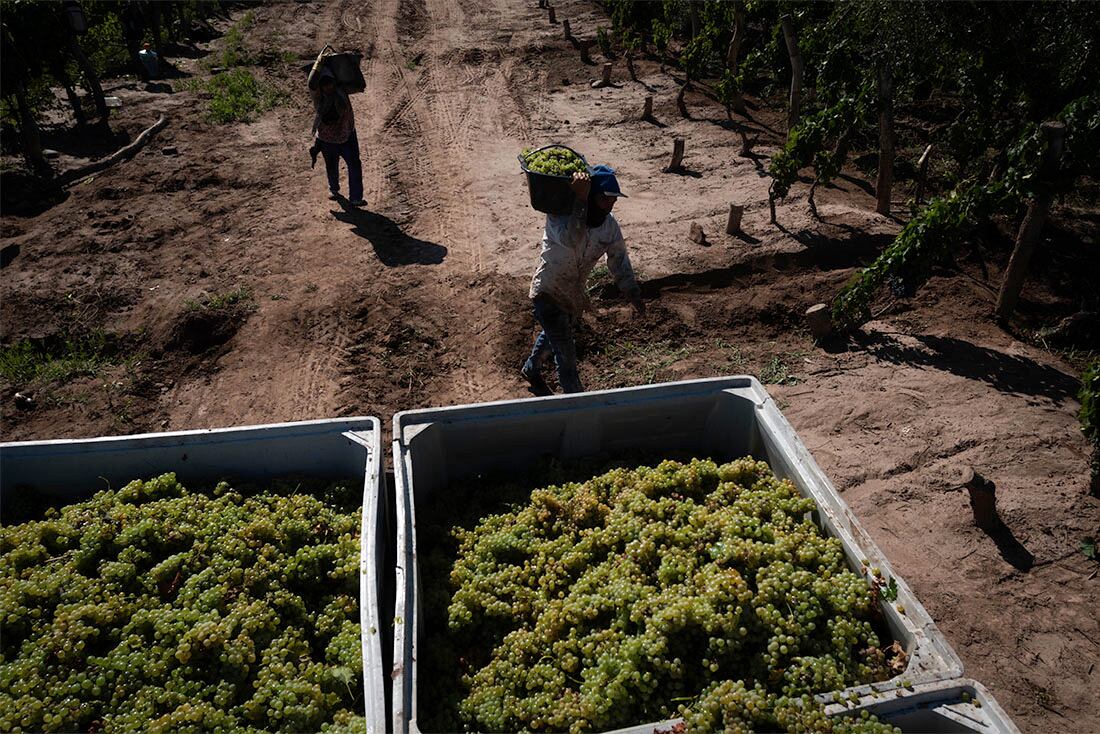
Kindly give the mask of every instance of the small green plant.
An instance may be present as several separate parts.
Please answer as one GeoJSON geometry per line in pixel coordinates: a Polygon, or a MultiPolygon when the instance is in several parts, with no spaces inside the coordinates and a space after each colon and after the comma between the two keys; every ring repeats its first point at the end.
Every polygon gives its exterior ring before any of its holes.
{"type": "Polygon", "coordinates": [[[234,25],[229,29],[224,38],[224,46],[218,59],[221,66],[227,69],[240,65],[244,59],[243,41],[244,37],[238,26],[234,25]]]}
{"type": "Polygon", "coordinates": [[[601,52],[606,58],[612,58],[613,52],[610,36],[606,29],[601,26],[597,28],[597,42],[601,52]]]}
{"type": "Polygon", "coordinates": [[[1081,542],[1080,547],[1083,554],[1089,559],[1094,561],[1098,560],[1096,539],[1092,536],[1086,536],[1081,542]]]}
{"type": "Polygon", "coordinates": [[[762,383],[769,384],[787,385],[796,384],[800,381],[799,378],[792,374],[788,365],[781,356],[776,355],[766,364],[759,374],[759,378],[762,383]]]}
{"type": "Polygon", "coordinates": [[[586,280],[586,292],[591,295],[613,282],[609,269],[606,265],[601,264],[593,268],[586,280]]]}
{"type": "Polygon", "coordinates": [[[95,375],[106,365],[113,363],[114,358],[109,347],[107,336],[101,329],[84,334],[72,335],[68,334],[43,340],[25,339],[0,349],[0,376],[18,386],[47,383],[61,383],[81,375],[95,375]]]}
{"type": "Polygon", "coordinates": [[[693,350],[685,346],[678,347],[668,341],[663,340],[649,343],[641,343],[629,341],[611,343],[603,352],[611,363],[607,371],[596,379],[600,387],[619,387],[657,382],[663,371],[675,363],[691,354],[693,350]]]}
{"type": "Polygon", "coordinates": [[[748,365],[748,361],[739,348],[722,339],[719,339],[714,342],[714,347],[724,353],[726,357],[726,361],[724,363],[716,359],[715,363],[719,370],[719,374],[734,374],[744,371],[748,365]]]}
{"type": "Polygon", "coordinates": [[[250,311],[256,308],[254,297],[250,289],[246,286],[241,286],[233,290],[220,294],[211,294],[200,300],[188,300],[186,305],[190,311],[240,310],[250,311]]]}
{"type": "Polygon", "coordinates": [[[211,120],[222,124],[237,121],[252,121],[254,114],[268,110],[284,102],[287,97],[284,93],[272,86],[257,80],[249,71],[237,68],[217,75],[205,81],[194,81],[184,88],[204,92],[210,95],[209,106],[209,116],[211,120]]]}

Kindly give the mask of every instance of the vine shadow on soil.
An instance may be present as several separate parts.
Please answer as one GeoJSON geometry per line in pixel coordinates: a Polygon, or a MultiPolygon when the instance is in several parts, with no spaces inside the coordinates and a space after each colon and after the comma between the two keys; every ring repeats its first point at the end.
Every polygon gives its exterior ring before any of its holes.
{"type": "Polygon", "coordinates": [[[958,338],[923,335],[912,336],[925,347],[904,345],[888,334],[873,333],[860,336],[861,345],[877,358],[890,363],[934,368],[967,378],[984,382],[1001,392],[1035,396],[1044,396],[1059,404],[1077,394],[1080,385],[1076,379],[1052,367],[1022,356],[1014,355],[979,346],[958,338]]]}
{"type": "Polygon", "coordinates": [[[370,242],[381,262],[388,267],[393,267],[417,264],[426,265],[433,265],[442,263],[448,251],[445,246],[413,237],[403,232],[396,223],[384,215],[351,206],[345,198],[338,201],[343,211],[332,211],[333,216],[338,220],[353,225],[352,232],[370,242]]]}

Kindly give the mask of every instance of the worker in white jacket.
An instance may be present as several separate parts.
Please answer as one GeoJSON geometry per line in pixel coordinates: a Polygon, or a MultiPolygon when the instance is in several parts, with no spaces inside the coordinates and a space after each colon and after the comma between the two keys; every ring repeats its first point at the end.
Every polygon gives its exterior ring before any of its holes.
{"type": "Polygon", "coordinates": [[[542,329],[521,372],[537,396],[552,394],[540,373],[550,355],[554,355],[559,383],[565,393],[583,392],[584,388],[579,380],[572,324],[589,305],[586,286],[588,276],[600,258],[606,255],[608,268],[616,284],[641,316],[645,310],[619,224],[611,213],[617,198],[623,196],[613,170],[603,165],[592,168],[591,173],[574,173],[572,184],[575,200],[573,212],[568,215],[547,215],[539,262],[529,291],[536,319],[542,329]]]}

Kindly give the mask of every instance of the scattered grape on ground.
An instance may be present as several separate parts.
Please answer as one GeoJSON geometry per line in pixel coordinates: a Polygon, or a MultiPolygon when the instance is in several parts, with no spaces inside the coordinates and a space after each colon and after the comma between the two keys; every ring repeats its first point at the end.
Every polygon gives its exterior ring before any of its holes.
{"type": "Polygon", "coordinates": [[[358,589],[360,494],[347,484],[318,485],[314,493],[298,482],[277,482],[261,489],[219,483],[212,492],[191,492],[180,485],[170,473],[46,512],[43,518],[0,528],[0,731],[210,732],[269,731],[364,732],[358,589]]]}
{"type": "MultiPolygon", "coordinates": [[[[825,537],[811,518],[816,503],[801,496],[789,481],[776,479],[765,462],[745,458],[720,466],[710,461],[664,462],[655,467],[619,468],[583,482],[565,482],[536,490],[497,513],[454,527],[423,525],[420,534],[426,633],[419,646],[420,720],[426,731],[599,731],[682,716],[689,731],[895,732],[872,719],[829,719],[811,694],[891,677],[876,625],[878,608],[869,583],[847,566],[840,541],[825,537]]],[[[497,488],[484,484],[452,488],[445,500],[451,508],[477,498],[483,508],[502,498],[497,488]]]]}
{"type": "Polygon", "coordinates": [[[529,170],[547,175],[571,177],[575,172],[585,172],[587,168],[583,160],[574,152],[565,148],[555,147],[535,152],[530,149],[523,149],[522,155],[529,170]]]}

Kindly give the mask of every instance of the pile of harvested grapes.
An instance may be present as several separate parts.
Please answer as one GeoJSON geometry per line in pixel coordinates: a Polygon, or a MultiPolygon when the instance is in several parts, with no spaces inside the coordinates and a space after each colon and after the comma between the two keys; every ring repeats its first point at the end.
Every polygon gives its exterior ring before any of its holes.
{"type": "MultiPolygon", "coordinates": [[[[892,677],[875,625],[879,611],[870,584],[847,567],[840,541],[823,536],[810,517],[816,503],[801,496],[790,482],[777,480],[766,463],[745,458],[720,466],[710,461],[664,462],[654,468],[617,469],[583,482],[565,482],[533,491],[525,500],[460,527],[426,526],[420,536],[427,634],[419,646],[419,718],[426,731],[600,731],[682,716],[689,731],[895,732],[894,728],[869,718],[829,719],[811,694],[892,677]]],[[[446,498],[452,508],[466,497],[495,497],[492,486],[453,488],[446,498]]]]}
{"type": "Polygon", "coordinates": [[[566,148],[555,147],[533,152],[529,149],[523,149],[522,155],[527,168],[531,171],[547,175],[571,177],[575,172],[585,172],[587,168],[583,160],[574,152],[566,148]]]}
{"type": "Polygon", "coordinates": [[[116,491],[101,491],[89,500],[47,511],[42,519],[0,527],[0,731],[214,732],[219,731],[364,731],[358,588],[360,492],[345,484],[309,486],[279,481],[263,488],[233,487],[222,481],[210,492],[189,492],[170,473],[147,481],[135,481],[116,491]]]}

